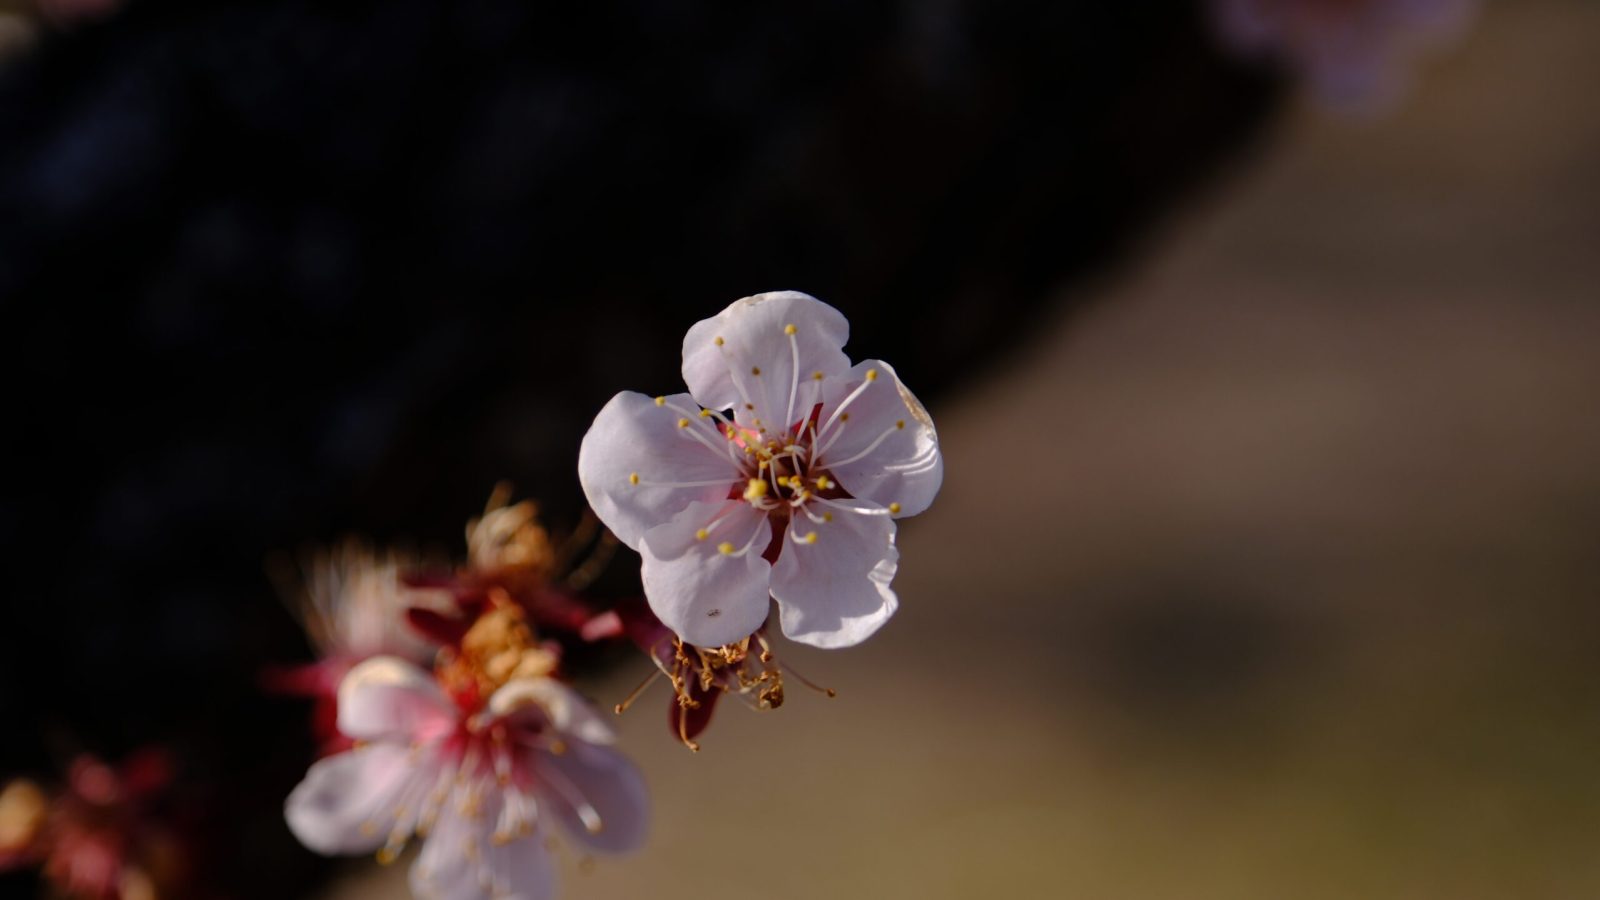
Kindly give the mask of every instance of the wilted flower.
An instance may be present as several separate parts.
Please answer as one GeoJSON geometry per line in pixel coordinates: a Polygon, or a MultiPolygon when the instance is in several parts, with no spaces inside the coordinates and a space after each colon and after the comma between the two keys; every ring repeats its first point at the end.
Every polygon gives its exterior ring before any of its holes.
{"type": "MultiPolygon", "coordinates": [[[[756,710],[770,710],[781,706],[785,699],[784,680],[781,668],[762,629],[739,641],[707,650],[684,643],[641,604],[632,601],[619,608],[619,619],[627,635],[650,657],[657,669],[614,709],[620,715],[660,677],[666,676],[675,691],[669,710],[669,724],[681,742],[693,751],[700,748],[695,739],[708,727],[719,700],[725,693],[734,695],[756,710]]],[[[830,697],[836,696],[832,689],[817,686],[790,670],[803,684],[830,697]]]]}
{"type": "Polygon", "coordinates": [[[1476,0],[1212,0],[1214,15],[1223,38],[1242,53],[1278,58],[1310,82],[1325,101],[1341,107],[1374,108],[1404,93],[1409,58],[1430,45],[1441,43],[1458,32],[1476,8],[1476,0]]]}
{"type": "Polygon", "coordinates": [[[578,472],[587,497],[604,524],[643,558],[642,578],[650,608],[684,641],[706,649],[735,644],[754,634],[767,618],[769,594],[778,601],[782,633],[797,641],[827,648],[849,646],[868,638],[894,613],[898,600],[889,586],[897,568],[894,519],[919,513],[932,502],[943,476],[936,432],[925,410],[885,362],[871,360],[852,367],[842,350],[849,326],[839,311],[801,292],[776,292],[740,299],[715,317],[696,323],[684,338],[682,371],[690,393],[655,397],[629,392],[618,394],[601,410],[581,446],[578,472]]]}
{"type": "Polygon", "coordinates": [[[537,642],[514,606],[492,608],[471,626],[458,648],[445,648],[433,674],[404,660],[379,656],[352,669],[339,687],[339,730],[358,742],[354,749],[317,761],[286,802],[286,817],[292,831],[309,848],[328,855],[377,852],[380,860],[391,862],[414,834],[425,841],[411,873],[412,890],[417,896],[450,898],[513,897],[534,900],[552,895],[555,875],[546,848],[550,821],[581,847],[606,854],[634,849],[644,840],[648,803],[639,773],[610,745],[613,733],[575,693],[551,677],[557,661],[550,648],[537,642]]]}

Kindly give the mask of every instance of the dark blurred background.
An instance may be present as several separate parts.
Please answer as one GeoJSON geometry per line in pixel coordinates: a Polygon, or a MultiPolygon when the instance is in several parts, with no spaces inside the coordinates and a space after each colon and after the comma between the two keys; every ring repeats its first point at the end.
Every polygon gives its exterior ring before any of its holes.
{"type": "MultiPolygon", "coordinates": [[[[799,694],[777,715],[724,714],[694,758],[670,740],[652,703],[620,723],[658,798],[657,831],[647,855],[569,878],[567,896],[692,896],[719,880],[775,897],[1588,898],[1600,891],[1597,624],[1600,423],[1596,422],[1600,115],[1581,87],[1600,77],[1600,8],[1579,0],[1495,4],[1382,118],[1322,112],[1275,66],[1231,55],[1200,2],[822,2],[781,7],[639,2],[572,9],[515,0],[377,3],[137,3],[88,13],[11,6],[0,73],[0,299],[7,316],[11,467],[0,522],[13,575],[0,636],[0,773],[48,773],[81,749],[113,758],[153,739],[175,747],[208,882],[226,897],[305,896],[335,872],[292,842],[279,810],[313,753],[304,705],[257,691],[260,668],[309,654],[265,571],[265,559],[350,532],[450,550],[497,480],[510,479],[561,529],[577,520],[576,442],[614,391],[673,389],[682,330],[739,295],[783,287],[817,293],[852,319],[851,356],[887,358],[930,406],[942,430],[949,474],[940,504],[904,528],[900,615],[875,642],[845,653],[787,653],[841,697],[799,694]]],[[[622,654],[585,686],[609,703],[643,674],[643,661],[622,654]]],[[[397,895],[403,866],[366,885],[363,862],[346,889],[397,895]]],[[[632,557],[621,555],[600,594],[635,591],[632,557]]]]}

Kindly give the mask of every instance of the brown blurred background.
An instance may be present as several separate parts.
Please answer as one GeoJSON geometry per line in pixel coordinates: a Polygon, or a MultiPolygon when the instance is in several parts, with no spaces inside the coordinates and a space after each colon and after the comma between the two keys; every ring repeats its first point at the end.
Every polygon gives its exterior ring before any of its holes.
{"type": "MultiPolygon", "coordinates": [[[[1429,63],[1404,107],[1372,124],[1329,118],[1308,107],[1289,118],[1276,140],[1158,238],[1081,313],[1057,324],[1012,366],[935,408],[951,473],[939,504],[902,529],[901,614],[874,642],[849,652],[785,652],[803,672],[840,690],[832,702],[797,688],[778,714],[726,709],[696,756],[667,738],[660,689],[620,721],[655,790],[659,827],[645,855],[574,874],[569,896],[835,898],[1588,898],[1600,895],[1600,665],[1597,660],[1600,498],[1600,307],[1600,103],[1600,5],[1572,0],[1493,4],[1460,46],[1429,63]]],[[[643,669],[591,687],[600,700],[620,698],[643,669]]]]}
{"type": "MultiPolygon", "coordinates": [[[[729,702],[693,756],[671,738],[660,685],[618,723],[655,792],[656,834],[637,858],[567,862],[567,897],[953,898],[1586,900],[1600,895],[1600,466],[1600,102],[1600,5],[1590,0],[1502,0],[1422,67],[1407,102],[1378,119],[1335,117],[1309,101],[1272,121],[1279,81],[1221,53],[1195,5],[817,3],[802,10],[635,2],[632,18],[585,7],[383,1],[351,14],[309,2],[75,4],[0,2],[0,55],[20,61],[0,87],[0,296],[26,321],[11,334],[32,493],[0,517],[20,565],[0,653],[0,718],[40,740],[7,742],[7,773],[74,751],[170,740],[223,816],[203,827],[232,896],[285,896],[322,870],[288,838],[278,806],[311,754],[302,706],[255,697],[259,665],[306,649],[259,570],[264,553],[354,529],[381,540],[450,538],[497,478],[510,477],[571,522],[575,439],[605,395],[670,375],[676,329],[744,290],[805,288],[852,311],[858,356],[885,357],[928,395],[948,459],[944,497],[901,531],[900,614],[873,642],[845,652],[780,649],[800,671],[840,691],[831,701],[792,685],[783,711],[754,715],[729,702]],[[119,373],[84,396],[65,390],[65,371],[88,357],[119,373]],[[1075,285],[1041,318],[1042,284],[1075,285]],[[816,46],[840,52],[847,64],[817,65],[816,46]]],[[[405,868],[350,862],[335,896],[405,897],[405,868]]],[[[608,706],[646,673],[639,660],[582,686],[608,706]]]]}

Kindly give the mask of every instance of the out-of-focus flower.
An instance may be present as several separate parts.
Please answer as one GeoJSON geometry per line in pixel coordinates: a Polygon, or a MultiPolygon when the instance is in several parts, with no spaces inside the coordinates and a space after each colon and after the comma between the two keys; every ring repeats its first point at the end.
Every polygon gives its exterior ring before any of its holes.
{"type": "Polygon", "coordinates": [[[1223,39],[1244,55],[1275,58],[1307,80],[1324,100],[1335,107],[1358,110],[1377,110],[1405,94],[1412,57],[1457,35],[1476,10],[1477,0],[1212,0],[1213,14],[1223,39]]]}
{"type": "Polygon", "coordinates": [[[551,677],[558,661],[549,647],[538,642],[514,605],[488,610],[463,636],[459,649],[446,648],[433,674],[397,657],[376,657],[353,668],[340,685],[339,730],[358,742],[354,748],[316,762],[285,804],[290,829],[307,847],[325,854],[377,853],[380,860],[392,862],[413,835],[424,839],[411,873],[411,888],[418,897],[464,898],[513,897],[536,900],[554,893],[554,871],[546,849],[550,821],[578,847],[605,854],[638,848],[647,830],[647,797],[639,772],[612,746],[612,731],[575,693],[551,677]]]}
{"type": "Polygon", "coordinates": [[[406,573],[422,566],[415,558],[391,552],[381,556],[361,541],[350,539],[331,552],[318,553],[305,567],[305,585],[297,590],[299,616],[319,658],[309,665],[272,668],[265,674],[266,687],[279,692],[316,698],[318,703],[314,716],[319,737],[330,751],[344,748],[335,728],[337,687],[348,671],[363,660],[377,656],[393,656],[424,664],[431,661],[438,645],[409,623],[409,609],[442,609],[451,605],[451,593],[436,587],[418,587],[405,581],[406,573]]]}
{"type": "Polygon", "coordinates": [[[684,339],[682,372],[690,393],[655,397],[624,391],[600,411],[580,448],[579,477],[595,512],[623,543],[641,553],[646,597],[654,614],[684,641],[702,649],[735,647],[756,633],[767,619],[769,595],[778,600],[782,633],[795,640],[823,648],[851,646],[872,635],[895,611],[898,600],[889,586],[897,567],[894,519],[916,514],[929,506],[943,481],[937,436],[929,415],[887,364],[873,359],[853,366],[843,352],[849,326],[839,311],[801,292],[773,292],[745,298],[691,328],[684,339]]]}
{"type": "Polygon", "coordinates": [[[616,541],[607,534],[596,538],[597,524],[589,516],[573,534],[557,544],[539,523],[536,504],[528,499],[511,505],[509,485],[499,484],[493,492],[483,515],[469,522],[466,531],[468,554],[466,566],[457,573],[452,583],[459,600],[470,603],[492,591],[503,591],[523,608],[536,626],[548,632],[571,634],[589,642],[620,635],[615,618],[598,613],[576,596],[608,561],[616,541]],[[582,562],[577,561],[581,551],[592,544],[592,550],[582,562]]]}
{"type": "Polygon", "coordinates": [[[35,860],[39,851],[40,839],[49,810],[48,799],[42,789],[35,783],[26,779],[17,779],[7,784],[0,792],[0,869],[14,867],[35,860]]]}
{"type": "Polygon", "coordinates": [[[380,555],[359,540],[348,540],[335,551],[317,556],[309,567],[304,598],[304,619],[308,632],[323,660],[348,660],[350,665],[378,655],[396,656],[420,663],[430,661],[437,646],[406,624],[404,611],[413,607],[445,607],[449,598],[445,591],[407,584],[404,574],[423,568],[422,561],[393,551],[380,555]]]}
{"type": "Polygon", "coordinates": [[[93,900],[149,900],[180,895],[190,867],[181,842],[156,811],[172,779],[171,764],[164,750],[150,749],[134,754],[116,768],[87,755],[76,758],[69,768],[65,788],[50,793],[29,780],[15,780],[0,791],[0,871],[40,864],[44,878],[60,896],[93,900]]]}

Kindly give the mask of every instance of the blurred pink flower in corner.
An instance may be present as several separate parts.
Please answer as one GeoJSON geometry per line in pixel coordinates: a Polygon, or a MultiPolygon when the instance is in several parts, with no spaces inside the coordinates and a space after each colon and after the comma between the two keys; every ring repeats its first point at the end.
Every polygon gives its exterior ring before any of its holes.
{"type": "Polygon", "coordinates": [[[25,778],[9,782],[0,793],[0,872],[37,865],[56,896],[86,900],[152,900],[183,895],[189,869],[187,852],[177,835],[156,811],[172,780],[172,761],[164,749],[145,749],[115,768],[87,754],[73,759],[63,788],[50,792],[25,778]]]}
{"type": "Polygon", "coordinates": [[[1398,101],[1408,91],[1413,57],[1458,35],[1477,10],[1477,0],[1210,0],[1221,37],[1242,55],[1274,59],[1305,80],[1326,104],[1345,111],[1377,113],[1398,101]]]}

